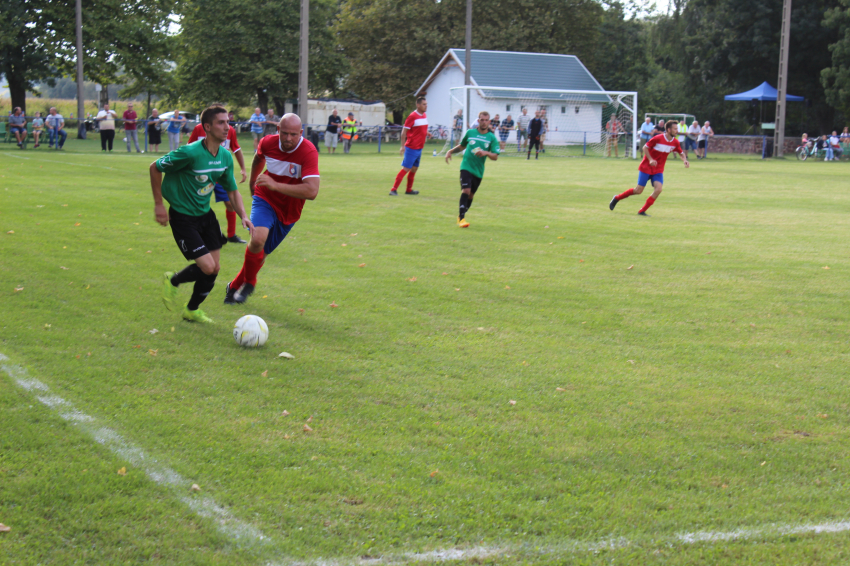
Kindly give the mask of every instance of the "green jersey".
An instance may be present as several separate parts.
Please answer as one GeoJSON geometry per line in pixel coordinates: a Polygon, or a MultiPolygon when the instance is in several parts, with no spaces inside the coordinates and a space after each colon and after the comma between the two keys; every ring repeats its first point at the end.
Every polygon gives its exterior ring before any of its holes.
{"type": "Polygon", "coordinates": [[[210,210],[210,197],[217,182],[229,192],[237,190],[233,169],[233,156],[225,147],[219,147],[217,155],[213,156],[206,147],[203,139],[181,147],[159,158],[155,163],[157,170],[165,174],[162,184],[162,196],[176,212],[191,216],[202,216],[210,210]]]}
{"type": "Polygon", "coordinates": [[[465,134],[460,145],[466,146],[460,168],[467,171],[478,178],[483,178],[487,157],[474,155],[475,150],[480,149],[496,154],[500,153],[499,141],[495,135],[489,131],[483,134],[477,129],[470,129],[465,134]]]}

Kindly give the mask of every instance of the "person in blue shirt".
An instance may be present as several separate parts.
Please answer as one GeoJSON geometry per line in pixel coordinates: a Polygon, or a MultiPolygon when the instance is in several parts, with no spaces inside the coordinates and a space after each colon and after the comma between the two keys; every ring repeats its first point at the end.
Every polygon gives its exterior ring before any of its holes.
{"type": "Polygon", "coordinates": [[[259,142],[263,137],[263,127],[266,120],[260,108],[255,108],[254,112],[249,119],[251,126],[251,130],[255,151],[256,152],[259,146],[259,142]]]}
{"type": "Polygon", "coordinates": [[[643,156],[643,148],[649,140],[653,136],[653,132],[655,128],[650,117],[647,116],[644,123],[641,125],[640,132],[641,141],[640,148],[641,156],[643,156]]]}
{"type": "Polygon", "coordinates": [[[187,122],[186,118],[180,115],[180,110],[175,110],[172,117],[168,121],[169,123],[167,129],[168,134],[170,151],[173,151],[179,148],[180,144],[180,135],[182,126],[187,122]]]}

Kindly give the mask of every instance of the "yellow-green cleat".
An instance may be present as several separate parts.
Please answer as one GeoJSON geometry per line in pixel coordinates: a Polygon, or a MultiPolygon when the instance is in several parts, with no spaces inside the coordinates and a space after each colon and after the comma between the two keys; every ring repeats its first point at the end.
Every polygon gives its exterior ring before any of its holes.
{"type": "Polygon", "coordinates": [[[183,319],[192,322],[196,322],[210,324],[214,323],[213,319],[210,318],[200,309],[192,311],[188,309],[188,304],[184,308],[182,315],[183,319]]]}
{"type": "Polygon", "coordinates": [[[178,288],[171,284],[171,279],[175,273],[172,272],[165,272],[164,274],[163,291],[162,298],[166,308],[170,311],[174,311],[178,294],[178,288]]]}

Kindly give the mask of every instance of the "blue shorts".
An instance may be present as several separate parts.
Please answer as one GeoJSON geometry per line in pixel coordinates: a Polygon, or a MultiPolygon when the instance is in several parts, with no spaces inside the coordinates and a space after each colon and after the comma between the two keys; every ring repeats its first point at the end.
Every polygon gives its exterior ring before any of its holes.
{"type": "Polygon", "coordinates": [[[267,255],[272,253],[286,237],[291,229],[294,225],[294,223],[288,225],[284,224],[279,220],[273,207],[266,201],[254,195],[252,202],[252,207],[250,218],[255,227],[263,227],[269,229],[269,233],[264,246],[264,253],[267,255]]]}
{"type": "Polygon", "coordinates": [[[24,127],[12,126],[9,130],[13,133],[19,133],[21,134],[26,133],[26,128],[24,127]]]}
{"type": "Polygon", "coordinates": [[[422,149],[416,150],[412,149],[408,147],[405,147],[404,157],[402,163],[402,167],[409,169],[415,167],[419,167],[420,163],[420,158],[422,153],[422,149]]]}
{"type": "Polygon", "coordinates": [[[224,189],[222,185],[216,183],[214,188],[215,198],[215,202],[230,202],[230,198],[228,194],[228,191],[224,189]]]}
{"type": "Polygon", "coordinates": [[[657,182],[663,184],[663,173],[649,174],[639,170],[638,184],[636,185],[644,187],[649,183],[657,182]]]}

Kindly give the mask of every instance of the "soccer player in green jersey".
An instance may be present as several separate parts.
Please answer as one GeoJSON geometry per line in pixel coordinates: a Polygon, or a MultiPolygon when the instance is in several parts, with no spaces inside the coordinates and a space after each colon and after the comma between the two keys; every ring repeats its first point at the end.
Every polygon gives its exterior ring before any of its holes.
{"type": "Polygon", "coordinates": [[[490,118],[488,111],[481,111],[478,118],[478,128],[468,130],[459,144],[448,151],[445,158],[446,163],[450,163],[452,154],[464,151],[462,162],[460,168],[460,180],[462,193],[460,198],[458,224],[462,228],[469,227],[469,223],[465,220],[465,215],[471,206],[474,196],[478,189],[482,180],[487,158],[496,161],[500,153],[500,147],[499,142],[495,134],[489,130],[490,118]]]}
{"type": "Polygon", "coordinates": [[[168,310],[174,310],[179,284],[195,282],[193,293],[181,316],[188,321],[208,323],[214,322],[198,308],[211,291],[220,268],[219,256],[226,239],[222,234],[214,212],[210,209],[210,199],[217,182],[227,190],[244,228],[252,231],[253,225],[246,215],[233,173],[233,155],[221,145],[227,137],[229,129],[226,110],[220,106],[211,106],[202,112],[201,123],[206,133],[206,138],[171,151],[150,165],[151,186],[155,203],[155,219],[163,226],[170,225],[175,239],[185,258],[194,262],[178,273],[165,272],[163,300],[168,310]],[[167,212],[163,204],[163,197],[171,206],[167,212]]]}

